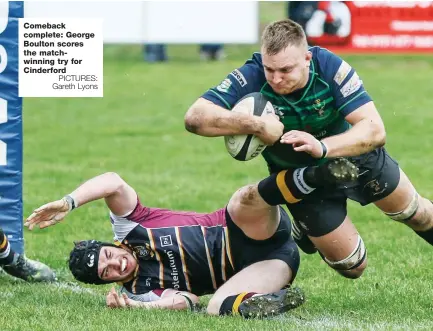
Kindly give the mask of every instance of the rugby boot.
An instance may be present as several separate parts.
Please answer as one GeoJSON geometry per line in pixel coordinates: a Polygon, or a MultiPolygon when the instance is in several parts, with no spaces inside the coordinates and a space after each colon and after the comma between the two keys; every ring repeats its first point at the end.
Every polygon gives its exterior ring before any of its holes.
{"type": "Polygon", "coordinates": [[[334,186],[339,184],[355,182],[358,178],[359,174],[359,169],[352,163],[348,160],[344,158],[336,158],[328,161],[328,162],[318,166],[313,166],[307,167],[304,176],[306,183],[314,187],[319,187],[334,186]]]}
{"type": "Polygon", "coordinates": [[[263,318],[270,317],[284,313],[299,306],[304,303],[305,297],[301,289],[297,288],[288,287],[277,292],[261,295],[251,297],[242,302],[239,306],[239,313],[245,318],[263,318]]]}
{"type": "Polygon", "coordinates": [[[359,170],[356,165],[355,165],[345,158],[336,158],[330,161],[324,165],[326,165],[325,169],[322,173],[326,178],[327,176],[327,181],[331,184],[335,182],[336,184],[346,182],[353,182],[358,178],[359,174],[359,170]]]}
{"type": "Polygon", "coordinates": [[[46,265],[40,262],[32,260],[27,258],[23,255],[19,255],[15,263],[7,265],[2,266],[3,270],[10,275],[24,280],[30,282],[52,282],[57,280],[54,272],[46,265]]]}

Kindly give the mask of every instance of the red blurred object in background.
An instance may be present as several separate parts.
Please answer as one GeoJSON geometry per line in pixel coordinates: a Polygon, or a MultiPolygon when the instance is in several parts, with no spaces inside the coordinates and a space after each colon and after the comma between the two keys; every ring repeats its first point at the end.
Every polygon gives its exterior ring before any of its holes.
{"type": "Polygon", "coordinates": [[[422,2],[414,1],[399,2],[381,1],[377,2],[361,1],[342,1],[339,8],[335,8],[336,2],[320,1],[318,7],[317,14],[315,13],[307,24],[306,29],[308,40],[311,45],[319,45],[336,52],[352,52],[356,53],[369,52],[389,52],[393,53],[406,52],[433,52],[433,2],[422,2]],[[327,29],[322,26],[334,23],[335,29],[327,29]],[[345,8],[341,7],[343,3],[345,8]]]}

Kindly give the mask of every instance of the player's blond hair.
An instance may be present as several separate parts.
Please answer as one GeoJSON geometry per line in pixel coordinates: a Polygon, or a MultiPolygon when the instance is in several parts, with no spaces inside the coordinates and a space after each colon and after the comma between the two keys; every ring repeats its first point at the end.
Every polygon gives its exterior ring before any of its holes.
{"type": "Polygon", "coordinates": [[[308,47],[306,35],[302,27],[297,23],[289,19],[285,19],[271,23],[265,27],[262,36],[261,40],[262,48],[268,55],[275,55],[289,46],[303,46],[306,48],[308,47]]]}

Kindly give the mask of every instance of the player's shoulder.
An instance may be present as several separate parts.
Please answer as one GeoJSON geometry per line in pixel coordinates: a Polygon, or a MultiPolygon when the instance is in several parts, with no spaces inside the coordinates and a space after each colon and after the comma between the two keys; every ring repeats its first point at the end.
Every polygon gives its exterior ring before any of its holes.
{"type": "Polygon", "coordinates": [[[314,46],[309,48],[309,49],[313,56],[313,61],[316,71],[323,79],[329,83],[336,78],[336,74],[341,71],[341,72],[346,74],[342,76],[347,75],[350,71],[352,69],[348,63],[346,62],[339,56],[327,49],[318,46],[314,46]]]}
{"type": "Polygon", "coordinates": [[[237,79],[242,86],[247,84],[249,82],[240,81],[241,78],[245,79],[246,78],[245,77],[257,80],[260,82],[265,79],[261,53],[255,52],[244,64],[243,66],[239,68],[232,71],[230,75],[237,79]],[[246,76],[244,77],[238,77],[240,74],[246,76]]]}
{"type": "Polygon", "coordinates": [[[261,54],[255,51],[252,55],[243,65],[233,70],[228,74],[227,78],[230,82],[230,86],[233,82],[233,84],[244,91],[251,92],[260,89],[266,80],[265,77],[263,67],[261,54]]]}
{"type": "Polygon", "coordinates": [[[342,61],[341,57],[340,57],[331,51],[325,48],[318,46],[311,46],[313,47],[309,47],[309,51],[312,53],[313,57],[313,61],[314,61],[320,64],[327,64],[336,62],[340,62],[342,61]]]}
{"type": "Polygon", "coordinates": [[[254,52],[251,57],[251,58],[246,61],[246,64],[250,64],[254,67],[262,71],[263,71],[262,54],[258,52],[254,52]]]}

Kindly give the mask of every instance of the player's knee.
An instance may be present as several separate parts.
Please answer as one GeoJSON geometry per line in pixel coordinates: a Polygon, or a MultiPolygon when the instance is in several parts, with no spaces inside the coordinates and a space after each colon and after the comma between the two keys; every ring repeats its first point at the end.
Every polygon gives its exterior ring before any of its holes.
{"type": "Polygon", "coordinates": [[[362,264],[355,268],[350,270],[337,270],[338,273],[347,278],[354,279],[360,278],[362,275],[367,266],[367,259],[366,257],[362,264]]]}
{"type": "Polygon", "coordinates": [[[230,200],[230,204],[233,206],[239,206],[237,207],[256,205],[257,200],[259,196],[258,195],[257,185],[248,185],[241,188],[235,192],[230,200]]]}
{"type": "Polygon", "coordinates": [[[117,181],[121,180],[121,178],[119,174],[115,172],[111,172],[113,171],[109,172],[105,172],[103,176],[112,178],[113,179],[117,181]]]}
{"type": "Polygon", "coordinates": [[[431,228],[433,224],[433,206],[430,201],[419,196],[417,192],[414,192],[411,200],[407,207],[401,211],[392,213],[386,212],[385,213],[387,216],[394,220],[405,224],[417,231],[425,231],[431,228]]]}
{"type": "Polygon", "coordinates": [[[424,198],[420,197],[418,198],[419,204],[417,210],[414,216],[407,221],[408,226],[410,226],[413,230],[418,231],[427,231],[433,228],[433,206],[432,202],[424,198]]]}
{"type": "Polygon", "coordinates": [[[339,261],[331,261],[322,255],[323,260],[332,268],[345,277],[353,279],[359,278],[363,273],[367,266],[367,253],[365,245],[361,237],[359,235],[357,245],[350,255],[343,259],[339,261]]]}
{"type": "Polygon", "coordinates": [[[223,301],[217,297],[213,296],[208,303],[206,311],[207,311],[207,314],[212,315],[219,315],[221,305],[223,301]]]}
{"type": "Polygon", "coordinates": [[[258,196],[258,192],[257,185],[248,185],[244,187],[239,191],[239,202],[243,205],[250,205],[254,204],[257,200],[258,196]]]}

